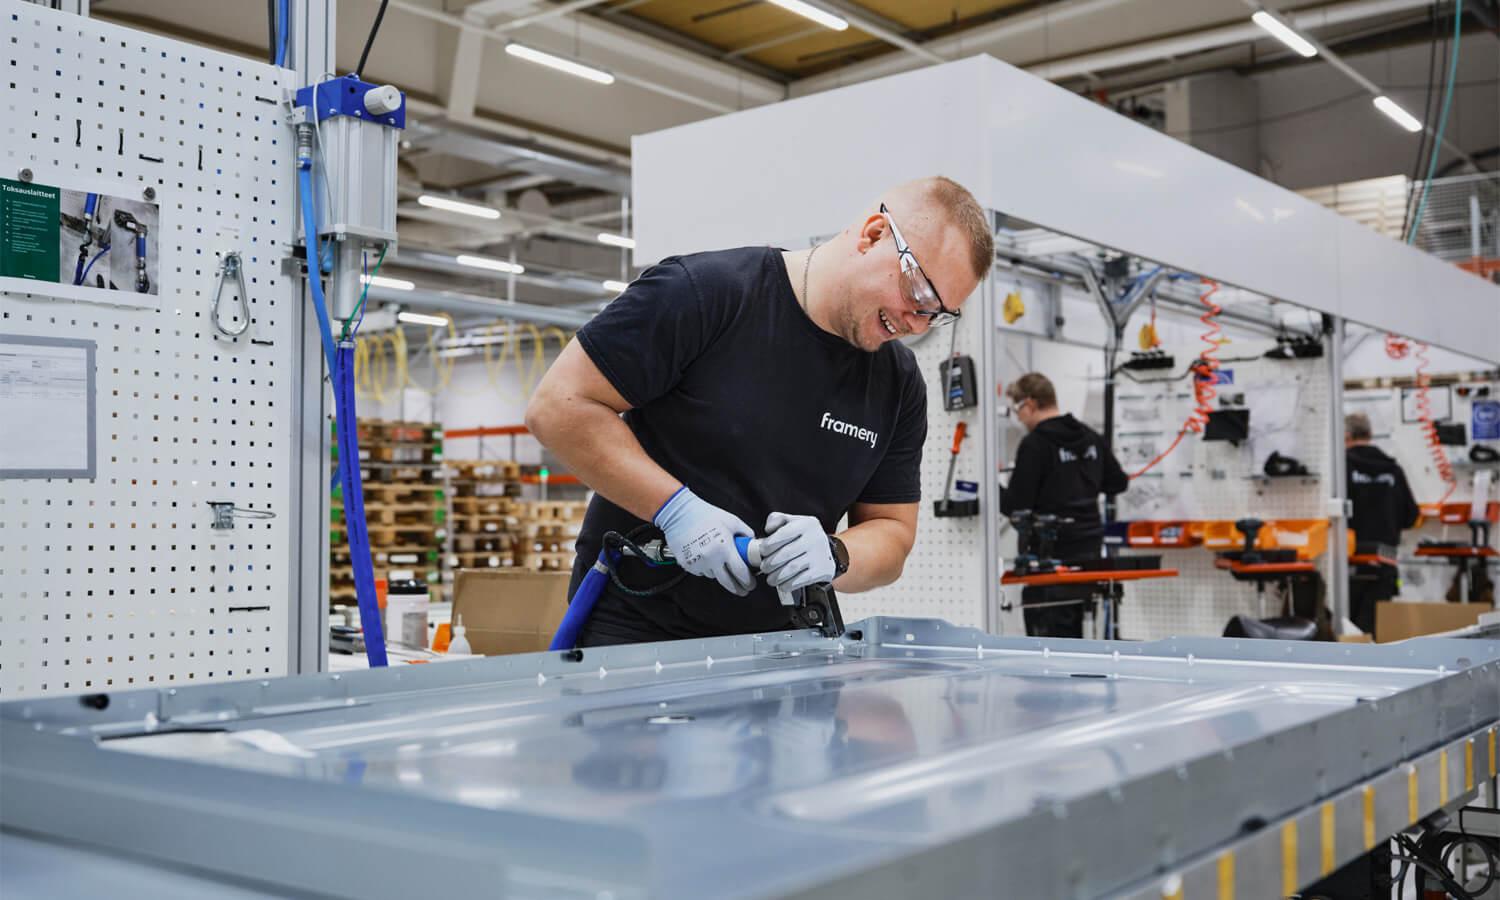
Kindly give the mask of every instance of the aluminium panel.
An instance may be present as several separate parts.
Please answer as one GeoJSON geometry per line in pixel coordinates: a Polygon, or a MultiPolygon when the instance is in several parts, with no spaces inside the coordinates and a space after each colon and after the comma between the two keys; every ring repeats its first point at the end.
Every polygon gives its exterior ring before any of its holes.
{"type": "MultiPolygon", "coordinates": [[[[1190,638],[1149,644],[1002,638],[932,620],[875,618],[854,625],[861,636],[833,642],[802,632],[585,650],[582,660],[542,653],[442,665],[118,693],[81,705],[75,697],[0,704],[0,826],[170,864],[191,861],[198,870],[277,889],[357,896],[398,891],[442,866],[450,890],[511,897],[878,896],[1111,896],[1174,872],[1193,873],[1247,834],[1330,801],[1367,782],[1415,772],[1416,802],[1388,814],[1386,802],[1411,796],[1380,785],[1381,828],[1401,829],[1494,771],[1488,740],[1500,708],[1500,644],[1484,640],[1421,639],[1382,647],[1190,638]]],[[[1241,884],[1242,896],[1277,896],[1281,871],[1241,884]]],[[[1355,848],[1341,840],[1334,853],[1342,862],[1355,848]]]]}

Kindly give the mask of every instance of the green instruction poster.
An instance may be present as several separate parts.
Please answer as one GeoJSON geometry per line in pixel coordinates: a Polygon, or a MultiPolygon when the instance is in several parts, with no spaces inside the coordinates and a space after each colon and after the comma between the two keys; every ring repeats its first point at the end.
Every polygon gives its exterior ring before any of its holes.
{"type": "Polygon", "coordinates": [[[55,283],[60,280],[60,250],[58,238],[61,192],[57,188],[0,178],[0,275],[55,283]]]}

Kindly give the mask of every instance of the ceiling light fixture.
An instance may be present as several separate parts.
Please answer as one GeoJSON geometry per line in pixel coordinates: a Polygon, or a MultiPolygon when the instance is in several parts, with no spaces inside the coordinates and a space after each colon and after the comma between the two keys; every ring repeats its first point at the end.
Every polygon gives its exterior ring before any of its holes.
{"type": "Polygon", "coordinates": [[[373,276],[361,275],[361,282],[372,286],[405,291],[412,291],[416,285],[411,281],[383,276],[373,276]]]}
{"type": "Polygon", "coordinates": [[[600,84],[609,85],[615,81],[614,76],[607,71],[575,60],[515,42],[506,43],[505,50],[507,54],[600,84]]]}
{"type": "Polygon", "coordinates": [[[617,294],[624,291],[628,287],[628,283],[616,280],[606,280],[602,282],[602,287],[607,291],[617,294]]]}
{"type": "Polygon", "coordinates": [[[608,245],[628,249],[634,249],[636,245],[634,239],[627,236],[604,232],[597,234],[597,240],[602,243],[608,245]]]}
{"type": "Polygon", "coordinates": [[[469,255],[460,255],[455,258],[456,263],[464,266],[501,272],[509,274],[524,274],[526,268],[522,265],[503,260],[486,257],[469,255]]]}
{"type": "Polygon", "coordinates": [[[419,196],[417,202],[422,206],[484,219],[495,220],[501,218],[500,210],[488,206],[460,201],[451,198],[427,194],[419,196]]]}
{"type": "Polygon", "coordinates": [[[1415,133],[1424,129],[1421,121],[1416,118],[1384,94],[1373,98],[1374,106],[1407,131],[1415,133]]]}
{"type": "Polygon", "coordinates": [[[808,19],[826,28],[836,31],[843,31],[847,29],[849,23],[844,19],[840,17],[802,0],[768,0],[772,4],[790,12],[808,19]]]}
{"type": "Polygon", "coordinates": [[[450,320],[444,316],[423,314],[403,310],[398,313],[397,317],[398,321],[411,324],[425,325],[435,327],[442,327],[448,325],[450,320]]]}
{"type": "Polygon", "coordinates": [[[1314,45],[1279,17],[1266,10],[1259,10],[1252,15],[1252,21],[1258,26],[1304,58],[1316,57],[1318,50],[1314,45]]]}

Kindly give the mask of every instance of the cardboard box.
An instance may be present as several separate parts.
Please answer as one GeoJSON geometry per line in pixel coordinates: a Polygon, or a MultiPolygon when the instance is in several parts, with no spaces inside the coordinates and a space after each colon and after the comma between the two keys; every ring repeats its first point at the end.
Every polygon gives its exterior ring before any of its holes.
{"type": "Polygon", "coordinates": [[[1473,603],[1383,601],[1376,603],[1376,626],[1375,631],[1377,642],[1384,643],[1420,636],[1450,631],[1474,625],[1482,614],[1493,610],[1489,604],[1473,603]]]}
{"type": "Polygon", "coordinates": [[[489,570],[460,570],[456,577],[453,614],[461,617],[473,652],[483,656],[545,651],[557,629],[567,608],[567,589],[570,578],[569,572],[538,572],[493,569],[489,570]]]}

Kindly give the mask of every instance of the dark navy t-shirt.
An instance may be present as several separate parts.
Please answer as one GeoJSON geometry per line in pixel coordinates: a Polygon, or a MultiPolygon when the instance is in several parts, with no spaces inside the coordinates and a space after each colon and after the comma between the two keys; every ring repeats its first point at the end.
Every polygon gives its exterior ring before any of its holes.
{"type": "MultiPolygon", "coordinates": [[[[706,501],[737,515],[760,535],[771,511],[816,516],[830,534],[853,503],[909,503],[919,501],[919,468],[926,427],[926,389],[911,350],[894,341],[868,353],[817,327],[799,307],[780,250],[754,247],[668,258],[645,272],[577,334],[583,350],[632,408],[623,417],[649,456],[706,501]]],[[[626,595],[610,585],[590,620],[599,632],[641,639],[674,639],[781,629],[790,621],[764,580],[745,598],[728,593],[711,579],[690,575],[669,591],[647,598],[626,595]]],[[[628,533],[646,523],[598,495],[589,506],[578,540],[573,589],[598,555],[605,531],[628,533]]],[[[676,569],[652,569],[626,559],[619,567],[621,582],[638,591],[681,573],[676,569]]]]}

